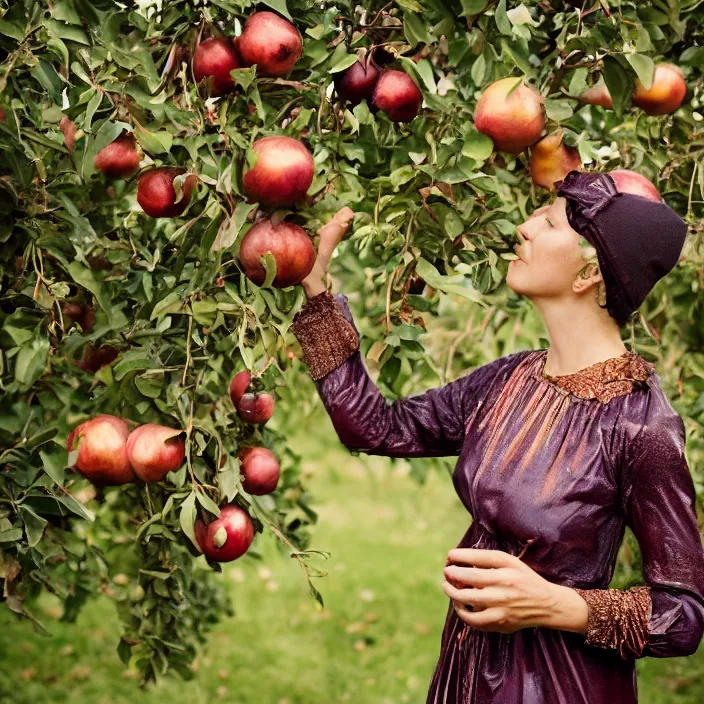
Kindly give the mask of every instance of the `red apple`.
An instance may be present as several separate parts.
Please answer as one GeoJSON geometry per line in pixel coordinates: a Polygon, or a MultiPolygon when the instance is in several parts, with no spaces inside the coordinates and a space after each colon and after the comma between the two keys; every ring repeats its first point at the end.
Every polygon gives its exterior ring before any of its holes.
{"type": "Polygon", "coordinates": [[[613,103],[609,91],[604,80],[603,76],[600,76],[597,82],[592,86],[588,88],[579,96],[579,100],[588,104],[601,106],[606,109],[613,109],[613,103]]]}
{"type": "Polygon", "coordinates": [[[67,451],[72,452],[78,448],[78,455],[74,466],[84,476],[96,485],[119,485],[134,481],[135,474],[129,460],[126,445],[129,434],[127,424],[123,419],[110,415],[98,415],[76,427],[67,438],[67,451]]]}
{"type": "Polygon", "coordinates": [[[513,154],[517,154],[538,140],[545,125],[545,119],[543,111],[543,100],[539,92],[516,77],[511,77],[497,80],[485,89],[477,103],[474,117],[476,129],[492,139],[497,150],[513,154]],[[516,84],[520,80],[520,84],[509,96],[508,94],[516,84]]]}
{"type": "Polygon", "coordinates": [[[285,136],[267,136],[254,142],[252,149],[256,155],[256,161],[253,167],[246,170],[243,179],[244,190],[249,197],[266,206],[274,207],[289,206],[304,197],[313,180],[314,172],[314,164],[312,156],[304,144],[293,138],[285,136]]]}
{"type": "Polygon", "coordinates": [[[669,63],[661,63],[656,66],[652,85],[650,89],[646,90],[640,80],[636,78],[633,96],[633,103],[644,110],[649,115],[660,115],[673,112],[680,107],[685,97],[687,89],[682,70],[676,65],[669,63]]]}
{"type": "Polygon", "coordinates": [[[130,133],[122,135],[99,151],[94,159],[95,168],[107,175],[116,178],[125,178],[136,172],[139,167],[141,156],[137,148],[134,136],[130,133]]]}
{"type": "Polygon", "coordinates": [[[621,192],[632,193],[649,199],[661,203],[662,199],[655,185],[649,179],[634,171],[623,169],[618,169],[608,172],[614,179],[617,189],[621,192]]]}
{"type": "Polygon", "coordinates": [[[251,374],[247,369],[236,374],[231,381],[229,389],[230,397],[234,405],[237,406],[244,393],[246,392],[251,380],[251,374]]]}
{"type": "Polygon", "coordinates": [[[92,329],[94,324],[95,314],[93,306],[88,304],[66,303],[62,307],[62,312],[64,319],[64,326],[66,330],[76,321],[81,327],[83,333],[89,333],[92,329]]]}
{"type": "Polygon", "coordinates": [[[90,342],[85,348],[83,356],[81,360],[76,362],[77,366],[90,373],[94,373],[104,366],[111,364],[117,357],[119,353],[118,350],[110,346],[104,346],[94,347],[90,342]]]}
{"type": "Polygon", "coordinates": [[[237,53],[233,44],[229,40],[214,38],[209,38],[198,45],[193,56],[193,70],[196,81],[200,83],[203,79],[209,76],[213,77],[212,93],[217,96],[234,90],[235,83],[229,72],[241,66],[237,53]]]}
{"type": "Polygon", "coordinates": [[[2,123],[6,122],[6,116],[3,108],[0,107],[0,123],[2,123]]]}
{"type": "Polygon", "coordinates": [[[380,72],[374,64],[361,59],[344,71],[334,74],[334,84],[340,99],[349,103],[353,106],[358,104],[364,99],[371,104],[374,89],[380,75],[380,72]]]}
{"type": "Polygon", "coordinates": [[[75,145],[77,128],[74,122],[64,115],[60,121],[59,126],[63,133],[65,145],[69,151],[73,151],[75,145]]]}
{"type": "Polygon", "coordinates": [[[127,454],[137,476],[145,482],[154,482],[159,481],[170,471],[178,469],[183,463],[185,456],[185,435],[184,431],[155,424],[146,424],[140,426],[130,433],[127,443],[127,454]]]}
{"type": "Polygon", "coordinates": [[[398,122],[411,122],[417,115],[422,102],[422,93],[411,77],[403,71],[389,69],[382,72],[375,85],[372,100],[373,107],[385,112],[391,121],[398,122]]]}
{"type": "Polygon", "coordinates": [[[273,12],[267,11],[253,13],[248,19],[243,31],[237,42],[237,48],[242,59],[246,66],[257,65],[257,73],[262,76],[276,77],[286,75],[300,58],[303,52],[303,43],[301,35],[297,29],[291,22],[273,12]]]}
{"type": "Polygon", "coordinates": [[[273,415],[274,409],[274,398],[267,392],[257,393],[245,393],[236,408],[239,418],[244,421],[252,423],[264,423],[273,415]]]}
{"type": "Polygon", "coordinates": [[[277,271],[272,283],[274,287],[282,288],[300,283],[311,272],[316,260],[316,251],[309,237],[301,227],[293,223],[282,221],[275,225],[267,218],[262,218],[253,224],[242,239],[239,251],[239,258],[248,279],[260,286],[266,279],[266,271],[259,258],[267,252],[271,253],[276,263],[277,271]]]}
{"type": "Polygon", "coordinates": [[[555,182],[562,179],[572,170],[581,170],[581,159],[576,148],[567,146],[563,141],[563,130],[560,128],[538,142],[531,148],[530,171],[533,182],[537,185],[552,190],[555,182]]]}
{"type": "Polygon", "coordinates": [[[194,528],[196,540],[202,552],[210,559],[217,562],[229,562],[242,556],[249,548],[254,538],[254,526],[247,512],[236,504],[230,504],[220,508],[220,515],[206,526],[200,519],[196,521],[194,528]]]}
{"type": "Polygon", "coordinates": [[[140,175],[138,180],[137,201],[146,214],[154,218],[165,217],[178,217],[185,211],[190,201],[192,190],[199,178],[194,174],[190,175],[184,182],[182,190],[182,198],[176,202],[176,194],[173,184],[175,177],[185,172],[184,170],[176,167],[158,167],[140,175]]]}
{"type": "Polygon", "coordinates": [[[242,485],[246,492],[253,495],[263,495],[271,493],[276,489],[280,476],[280,466],[275,454],[265,447],[247,447],[240,450],[238,454],[241,461],[242,479],[242,485]]]}

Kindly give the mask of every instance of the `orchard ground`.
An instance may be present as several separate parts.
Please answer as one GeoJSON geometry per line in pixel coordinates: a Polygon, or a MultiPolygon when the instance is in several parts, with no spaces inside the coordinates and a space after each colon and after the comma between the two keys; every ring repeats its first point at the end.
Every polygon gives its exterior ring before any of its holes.
{"type": "MultiPolygon", "coordinates": [[[[124,669],[116,653],[120,624],[107,597],[87,605],[75,624],[61,624],[59,601],[47,596],[40,603],[42,620],[55,635],[51,639],[35,634],[29,622],[16,620],[7,609],[0,610],[0,704],[58,704],[75,700],[95,704],[215,703],[242,704],[326,704],[349,701],[358,704],[423,704],[437,654],[448,601],[440,587],[445,556],[466,530],[469,518],[455,494],[449,477],[433,472],[421,487],[407,475],[408,463],[367,456],[353,457],[338,443],[328,419],[322,413],[308,421],[290,441],[294,450],[303,454],[320,517],[312,547],[332,552],[331,559],[316,562],[329,576],[314,581],[326,601],[322,612],[310,595],[298,563],[279,554],[270,535],[257,536],[255,545],[264,557],[263,563],[245,559],[225,567],[224,579],[231,583],[236,617],[222,621],[210,635],[207,650],[196,660],[196,678],[186,683],[174,675],[147,692],[137,689],[136,674],[124,669]]],[[[639,659],[639,696],[642,704],[700,704],[704,699],[704,647],[690,658],[639,659]]]]}

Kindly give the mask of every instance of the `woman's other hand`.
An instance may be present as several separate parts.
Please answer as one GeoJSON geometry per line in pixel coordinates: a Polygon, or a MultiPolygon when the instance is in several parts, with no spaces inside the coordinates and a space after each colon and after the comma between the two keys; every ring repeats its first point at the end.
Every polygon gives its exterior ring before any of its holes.
{"type": "Polygon", "coordinates": [[[512,633],[523,628],[539,626],[582,633],[586,632],[588,610],[586,602],[580,595],[568,587],[549,582],[517,557],[504,551],[472,548],[457,548],[450,551],[443,571],[446,579],[441,588],[453,601],[455,610],[459,618],[469,626],[482,630],[512,633]]]}
{"type": "Polygon", "coordinates": [[[330,260],[336,247],[343,238],[355,214],[351,208],[344,206],[324,225],[316,231],[320,237],[316,261],[311,271],[301,283],[308,298],[312,297],[326,290],[326,279],[330,260]]]}

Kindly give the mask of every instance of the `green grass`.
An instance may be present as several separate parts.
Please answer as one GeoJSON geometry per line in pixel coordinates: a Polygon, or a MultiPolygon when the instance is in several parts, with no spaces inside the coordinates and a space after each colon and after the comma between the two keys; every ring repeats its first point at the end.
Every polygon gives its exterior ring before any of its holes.
{"type": "MultiPolygon", "coordinates": [[[[315,582],[326,602],[322,611],[310,595],[298,563],[279,554],[270,536],[257,536],[257,547],[265,557],[264,565],[247,560],[231,564],[221,577],[231,584],[236,615],[214,628],[207,647],[196,662],[197,677],[189,683],[172,677],[142,692],[115,654],[120,625],[107,598],[89,604],[74,625],[58,622],[57,602],[50,598],[42,599],[43,618],[54,634],[51,639],[35,634],[31,626],[0,607],[0,704],[56,704],[79,701],[88,704],[193,704],[223,702],[230,704],[328,704],[339,701],[360,704],[423,704],[437,656],[448,601],[440,587],[445,556],[467,529],[469,517],[455,495],[449,477],[432,474],[425,486],[419,486],[407,476],[405,462],[393,469],[386,458],[353,457],[338,445],[310,447],[302,434],[291,445],[304,455],[320,517],[312,547],[333,552],[330,560],[315,563],[329,574],[315,582]]],[[[704,699],[704,647],[693,658],[639,660],[640,701],[644,704],[700,704],[704,699]]],[[[325,436],[335,435],[329,425],[325,425],[325,436]]]]}

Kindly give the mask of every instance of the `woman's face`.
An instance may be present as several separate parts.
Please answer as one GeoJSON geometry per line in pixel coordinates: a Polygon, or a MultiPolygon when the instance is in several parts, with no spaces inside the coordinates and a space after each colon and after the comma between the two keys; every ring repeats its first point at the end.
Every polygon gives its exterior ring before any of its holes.
{"type": "Polygon", "coordinates": [[[567,200],[563,197],[558,197],[551,203],[536,210],[525,222],[518,226],[519,243],[513,250],[522,259],[510,261],[506,282],[516,293],[532,298],[559,298],[570,293],[577,275],[584,266],[584,250],[579,244],[581,236],[569,225],[565,210],[567,200]]]}

